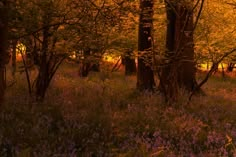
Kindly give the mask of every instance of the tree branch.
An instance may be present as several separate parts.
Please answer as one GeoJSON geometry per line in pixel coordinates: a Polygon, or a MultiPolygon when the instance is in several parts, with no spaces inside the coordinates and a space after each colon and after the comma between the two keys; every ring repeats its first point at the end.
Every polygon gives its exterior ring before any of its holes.
{"type": "Polygon", "coordinates": [[[235,48],[230,51],[226,53],[222,56],[221,56],[219,60],[214,63],[213,64],[210,70],[202,81],[194,88],[189,97],[189,101],[191,101],[192,96],[196,93],[195,92],[199,90],[208,80],[213,73],[218,67],[219,63],[223,61],[224,57],[225,58],[236,51],[236,48],[235,48]]]}

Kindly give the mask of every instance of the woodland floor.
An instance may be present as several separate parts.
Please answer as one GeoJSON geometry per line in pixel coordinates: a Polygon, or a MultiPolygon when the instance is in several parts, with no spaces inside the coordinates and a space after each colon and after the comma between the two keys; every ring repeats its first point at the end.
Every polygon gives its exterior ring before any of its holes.
{"type": "MultiPolygon", "coordinates": [[[[165,105],[163,99],[159,93],[140,93],[136,91],[136,76],[124,76],[123,72],[117,72],[111,73],[106,70],[99,73],[91,72],[88,78],[82,78],[78,77],[78,69],[76,65],[65,63],[56,74],[48,90],[45,102],[41,103],[37,103],[28,96],[27,84],[24,73],[17,73],[16,79],[16,83],[7,89],[5,104],[1,106],[0,113],[0,156],[6,156],[6,154],[12,154],[22,157],[41,156],[49,157],[54,156],[60,157],[69,156],[73,157],[112,156],[125,157],[168,156],[232,156],[236,156],[236,73],[227,74],[223,79],[220,73],[215,74],[202,88],[207,96],[195,96],[191,102],[187,104],[187,93],[183,92],[180,97],[179,102],[170,106],[165,105]]],[[[198,81],[204,77],[204,73],[198,73],[198,81]]],[[[11,83],[10,71],[8,77],[8,84],[11,83]]],[[[32,71],[32,76],[36,74],[32,71]]]]}

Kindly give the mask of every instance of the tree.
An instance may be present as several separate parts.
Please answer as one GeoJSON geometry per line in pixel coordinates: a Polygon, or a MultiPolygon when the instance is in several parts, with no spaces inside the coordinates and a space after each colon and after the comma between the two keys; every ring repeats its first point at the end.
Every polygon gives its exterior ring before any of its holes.
{"type": "Polygon", "coordinates": [[[125,68],[125,75],[131,75],[136,73],[136,65],[134,57],[133,50],[131,49],[127,49],[129,50],[126,50],[123,57],[122,58],[122,63],[124,64],[125,68]]]}
{"type": "Polygon", "coordinates": [[[235,63],[231,63],[233,62],[229,63],[228,62],[227,70],[228,72],[232,72],[233,71],[235,67],[235,63]]]}
{"type": "MultiPolygon", "coordinates": [[[[27,53],[36,58],[34,64],[37,64],[38,71],[38,75],[32,86],[35,87],[35,93],[37,98],[42,100],[44,97],[51,80],[63,59],[67,56],[66,53],[73,52],[84,51],[84,59],[82,73],[86,76],[90,68],[95,68],[96,70],[99,66],[95,60],[101,59],[105,49],[110,46],[105,45],[108,43],[110,34],[115,31],[114,27],[118,25],[121,20],[118,4],[118,8],[116,2],[109,2],[105,0],[101,1],[95,1],[91,0],[85,1],[69,1],[63,0],[59,1],[45,0],[40,1],[34,0],[27,1],[21,0],[20,1],[18,8],[21,15],[21,22],[18,24],[22,27],[18,30],[25,33],[20,35],[20,40],[27,48],[27,53]],[[100,53],[97,58],[99,59],[94,59],[96,54],[100,53]],[[92,66],[96,64],[96,67],[92,66]]],[[[29,80],[27,84],[32,84],[29,80]]]]}
{"type": "Polygon", "coordinates": [[[0,1],[0,104],[2,103],[5,91],[6,85],[6,71],[5,66],[8,62],[9,58],[8,49],[8,37],[7,39],[8,31],[8,8],[9,2],[6,0],[2,0],[4,1],[0,1]]]}
{"type": "Polygon", "coordinates": [[[104,53],[111,54],[115,48],[117,53],[117,49],[124,49],[127,47],[123,43],[128,41],[123,38],[123,40],[120,34],[128,30],[127,25],[127,15],[130,10],[131,9],[127,7],[130,2],[120,1],[122,2],[116,1],[108,1],[104,0],[100,1],[96,1],[89,0],[86,4],[87,12],[84,16],[79,25],[79,26],[72,28],[77,31],[77,36],[79,37],[79,41],[75,43],[75,47],[80,47],[83,53],[83,59],[80,60],[80,72],[81,76],[87,76],[89,71],[94,69],[98,71],[99,66],[99,62],[100,62],[104,53]],[[125,28],[123,26],[126,24],[125,28]]]}
{"type": "MultiPolygon", "coordinates": [[[[198,26],[195,32],[195,54],[200,57],[199,63],[203,64],[208,63],[211,65],[215,64],[220,57],[223,56],[225,52],[229,51],[235,47],[235,43],[236,35],[235,33],[236,15],[232,5],[234,1],[227,1],[227,2],[219,0],[204,0],[206,1],[203,9],[201,17],[199,21],[198,26]]],[[[224,59],[222,63],[235,63],[235,55],[231,55],[224,59]]]]}
{"type": "Polygon", "coordinates": [[[194,52],[194,48],[193,33],[194,29],[193,18],[193,8],[192,2],[186,3],[188,2],[177,2],[168,1],[166,4],[166,11],[168,23],[167,25],[166,44],[166,54],[165,58],[168,62],[163,66],[160,78],[160,88],[165,94],[168,101],[176,100],[177,98],[179,89],[184,89],[191,92],[196,86],[195,76],[196,70],[195,71],[194,52]]]}
{"type": "Polygon", "coordinates": [[[19,22],[21,18],[20,19],[20,14],[18,8],[17,10],[17,6],[18,0],[14,0],[16,1],[11,1],[10,6],[8,12],[9,12],[8,21],[8,30],[9,28],[8,35],[9,33],[8,38],[10,42],[10,46],[12,50],[11,55],[12,59],[11,57],[12,72],[12,76],[15,80],[16,66],[16,60],[17,44],[18,42],[17,37],[20,33],[22,31],[19,31],[18,27],[20,26],[20,22],[19,22]]]}
{"type": "Polygon", "coordinates": [[[54,75],[59,67],[63,61],[67,56],[68,49],[62,34],[66,33],[63,28],[66,23],[68,22],[71,11],[70,9],[71,5],[68,5],[67,1],[57,1],[47,0],[37,1],[33,0],[25,2],[26,1],[22,0],[18,4],[17,9],[20,14],[20,18],[18,31],[24,32],[18,35],[17,39],[27,47],[26,52],[28,59],[34,60],[33,65],[29,65],[24,61],[26,75],[29,88],[30,95],[32,90],[35,95],[37,100],[43,100],[45,96],[47,90],[54,75]],[[37,75],[36,80],[32,81],[29,77],[28,69],[36,65],[38,71],[37,75]]]}
{"type": "Polygon", "coordinates": [[[140,17],[139,22],[138,43],[138,49],[139,53],[138,58],[137,79],[137,88],[141,91],[147,90],[152,91],[154,87],[155,84],[154,79],[154,73],[152,67],[152,40],[153,17],[153,4],[154,4],[153,0],[140,0],[140,17]]]}
{"type": "Polygon", "coordinates": [[[16,68],[16,56],[17,44],[17,40],[14,40],[13,38],[12,43],[12,61],[11,59],[12,63],[12,74],[13,78],[15,78],[16,68]]]}

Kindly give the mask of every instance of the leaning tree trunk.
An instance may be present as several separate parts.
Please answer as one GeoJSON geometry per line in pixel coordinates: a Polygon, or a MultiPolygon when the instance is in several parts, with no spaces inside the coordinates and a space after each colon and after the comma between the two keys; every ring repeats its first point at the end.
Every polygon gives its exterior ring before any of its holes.
{"type": "Polygon", "coordinates": [[[140,0],[140,12],[138,40],[138,49],[139,53],[138,60],[137,79],[137,88],[141,91],[146,91],[144,90],[152,91],[154,87],[155,84],[154,79],[154,75],[152,67],[152,60],[153,62],[152,55],[152,38],[153,18],[153,0],[140,0]]]}
{"type": "Polygon", "coordinates": [[[7,5],[7,1],[1,1],[0,8],[0,106],[2,103],[5,91],[6,85],[6,71],[5,66],[7,63],[9,59],[9,55],[7,51],[8,43],[7,39],[8,25],[8,19],[7,10],[8,12],[7,5]]]}
{"type": "Polygon", "coordinates": [[[167,28],[167,34],[166,49],[167,47],[166,55],[166,59],[168,62],[162,69],[160,80],[160,86],[161,90],[165,93],[167,101],[171,101],[176,100],[178,96],[178,92],[180,88],[184,89],[188,91],[193,91],[196,85],[195,76],[196,69],[195,68],[194,58],[193,35],[193,13],[189,11],[192,10],[187,7],[182,3],[172,4],[172,6],[166,3],[167,17],[168,21],[167,28]],[[173,9],[174,6],[175,12],[173,9]]]}

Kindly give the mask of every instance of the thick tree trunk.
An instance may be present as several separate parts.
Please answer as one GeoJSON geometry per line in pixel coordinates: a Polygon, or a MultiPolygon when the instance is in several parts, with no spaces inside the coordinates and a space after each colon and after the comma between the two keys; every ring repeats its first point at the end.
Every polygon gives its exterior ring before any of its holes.
{"type": "Polygon", "coordinates": [[[125,75],[131,75],[136,73],[136,65],[135,60],[132,55],[133,53],[133,51],[131,50],[127,50],[125,53],[123,58],[122,59],[122,64],[124,64],[125,68],[125,75]]]}
{"type": "Polygon", "coordinates": [[[167,25],[167,34],[166,49],[167,47],[166,55],[166,59],[168,62],[168,64],[162,68],[160,80],[160,87],[163,92],[165,92],[167,99],[174,100],[177,98],[179,89],[181,88],[190,91],[194,90],[195,86],[196,86],[195,75],[196,72],[194,60],[193,34],[193,17],[192,12],[189,11],[189,8],[185,7],[183,3],[178,3],[172,5],[166,4],[168,24],[167,25]],[[176,13],[172,10],[174,6],[176,13]]]}
{"type": "Polygon", "coordinates": [[[193,14],[194,13],[190,12],[190,9],[182,5],[178,5],[177,10],[178,14],[181,15],[176,18],[175,28],[176,26],[175,41],[176,39],[175,48],[177,53],[178,67],[178,83],[179,87],[183,88],[189,91],[192,91],[195,87],[196,86],[195,75],[196,71],[194,59],[194,51],[193,30],[193,14]]]}
{"type": "Polygon", "coordinates": [[[166,13],[168,22],[167,23],[166,41],[166,45],[165,60],[166,60],[168,64],[163,65],[163,67],[161,67],[160,84],[159,87],[161,91],[162,92],[166,95],[167,99],[172,99],[177,91],[177,87],[176,89],[177,84],[177,80],[175,79],[177,74],[176,73],[176,63],[174,60],[175,54],[176,56],[175,47],[175,34],[176,28],[175,30],[176,14],[172,7],[175,7],[175,5],[171,6],[170,7],[169,3],[166,3],[166,13]]]}
{"type": "Polygon", "coordinates": [[[7,1],[2,1],[0,5],[0,106],[2,103],[5,91],[6,85],[6,71],[5,66],[7,63],[9,59],[9,55],[7,50],[8,44],[7,34],[8,30],[8,14],[7,16],[8,9],[7,1]]]}
{"type": "Polygon", "coordinates": [[[154,87],[155,84],[154,79],[154,75],[152,67],[152,63],[153,59],[152,60],[153,55],[152,48],[152,38],[153,18],[153,0],[140,0],[140,8],[141,10],[139,22],[138,47],[139,54],[138,59],[137,83],[137,87],[140,91],[144,91],[147,90],[152,91],[154,87]]]}

